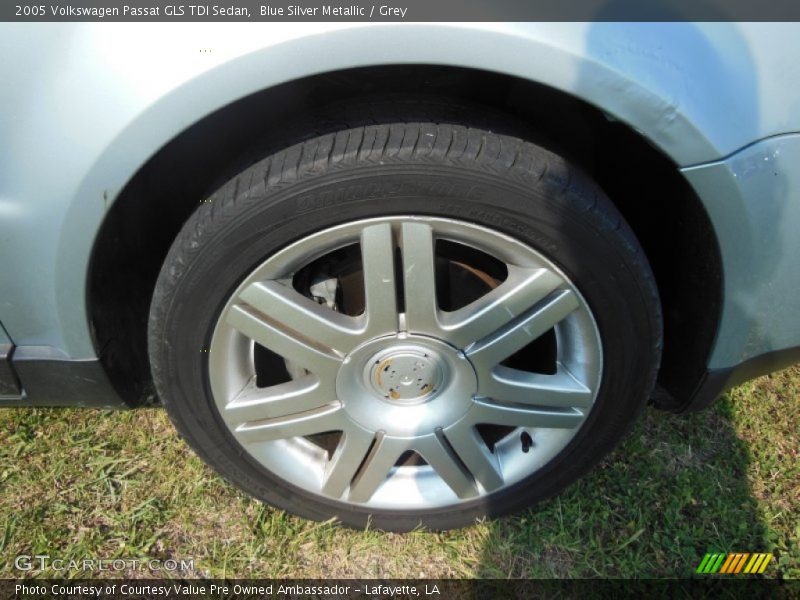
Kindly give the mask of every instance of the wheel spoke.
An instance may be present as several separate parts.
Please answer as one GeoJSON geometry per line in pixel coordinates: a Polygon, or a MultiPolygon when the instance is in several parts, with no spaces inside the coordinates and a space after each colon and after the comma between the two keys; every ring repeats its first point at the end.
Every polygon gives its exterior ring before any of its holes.
{"type": "Polygon", "coordinates": [[[331,353],[329,349],[323,348],[308,339],[298,337],[281,329],[265,315],[261,314],[246,306],[239,304],[231,307],[227,316],[227,322],[239,332],[281,356],[318,375],[321,379],[325,380],[334,378],[341,361],[339,357],[331,353]]]}
{"type": "Polygon", "coordinates": [[[294,414],[321,408],[337,400],[335,392],[330,386],[323,386],[315,376],[308,376],[303,378],[264,388],[256,387],[254,377],[248,384],[234,399],[227,404],[222,412],[223,419],[230,425],[234,426],[251,421],[258,421],[284,417],[294,414]]]}
{"type": "Polygon", "coordinates": [[[564,283],[563,279],[553,271],[544,268],[530,269],[508,265],[508,278],[500,285],[470,304],[452,312],[440,314],[440,318],[443,331],[448,342],[457,347],[462,348],[485,337],[507,325],[510,321],[527,311],[564,283]]]}
{"type": "Polygon", "coordinates": [[[488,492],[503,487],[504,481],[498,459],[488,448],[473,424],[467,423],[462,421],[446,429],[444,433],[449,443],[461,461],[472,475],[482,486],[488,492]]]}
{"type": "Polygon", "coordinates": [[[402,223],[402,255],[404,283],[406,328],[410,332],[438,335],[440,328],[438,323],[435,278],[435,244],[431,227],[423,223],[402,223]]]}
{"type": "Polygon", "coordinates": [[[494,403],[489,400],[480,399],[476,400],[468,416],[472,424],[487,424],[517,427],[565,428],[570,429],[576,427],[583,421],[585,414],[577,409],[566,411],[519,405],[506,405],[494,403]]]}
{"type": "Polygon", "coordinates": [[[343,495],[364,459],[374,439],[373,434],[353,426],[343,432],[342,438],[327,465],[323,476],[322,493],[337,499],[343,495]]]}
{"type": "Polygon", "coordinates": [[[579,302],[576,294],[569,290],[563,290],[554,294],[542,305],[535,310],[531,314],[487,337],[466,349],[466,355],[478,371],[489,370],[545,333],[579,307],[579,302]]]}
{"type": "Polygon", "coordinates": [[[461,462],[443,434],[442,430],[438,430],[435,436],[429,436],[419,444],[418,452],[459,498],[469,498],[477,495],[478,491],[471,476],[461,462]]]}
{"type": "Polygon", "coordinates": [[[365,329],[358,319],[332,310],[302,295],[290,287],[274,281],[266,281],[250,284],[240,295],[240,299],[265,315],[281,329],[294,336],[301,337],[303,332],[313,332],[313,338],[317,344],[334,350],[341,354],[345,354],[361,341],[365,329]]]}
{"type": "Polygon", "coordinates": [[[261,442],[342,430],[346,422],[339,402],[328,405],[315,410],[298,413],[276,418],[250,422],[240,425],[233,430],[234,435],[242,442],[261,442]]]}
{"type": "Polygon", "coordinates": [[[498,401],[539,406],[564,408],[573,407],[589,408],[592,404],[593,398],[592,391],[564,369],[560,367],[556,374],[550,375],[529,372],[497,366],[494,370],[480,380],[478,394],[498,401]]]}
{"type": "Polygon", "coordinates": [[[382,432],[378,432],[371,450],[365,459],[362,466],[351,485],[348,500],[361,503],[367,502],[386,479],[391,469],[399,457],[403,450],[389,440],[382,432]]]}
{"type": "Polygon", "coordinates": [[[395,332],[398,328],[398,315],[396,297],[394,257],[394,246],[391,225],[387,223],[366,227],[362,230],[360,243],[361,247],[368,336],[373,337],[395,332]]]}

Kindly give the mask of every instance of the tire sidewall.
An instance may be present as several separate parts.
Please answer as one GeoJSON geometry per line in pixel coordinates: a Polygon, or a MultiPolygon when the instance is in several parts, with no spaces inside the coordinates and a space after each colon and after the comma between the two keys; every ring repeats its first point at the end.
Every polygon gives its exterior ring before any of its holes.
{"type": "Polygon", "coordinates": [[[599,219],[584,195],[545,179],[534,185],[455,165],[410,164],[402,165],[370,165],[344,171],[327,172],[274,189],[263,195],[245,195],[236,207],[212,218],[195,215],[195,247],[173,247],[164,267],[174,271],[160,279],[154,296],[150,335],[150,349],[156,385],[174,422],[193,447],[227,479],[263,501],[312,519],[326,519],[335,514],[343,523],[361,528],[370,521],[376,527],[403,531],[422,525],[436,530],[466,525],[484,516],[500,516],[555,494],[586,471],[615,446],[634,421],[652,386],[660,330],[652,291],[640,252],[631,235],[620,235],[621,222],[610,204],[590,186],[595,201],[607,202],[612,218],[599,219]],[[222,308],[243,279],[270,255],[309,234],[353,220],[393,215],[438,216],[470,222],[502,232],[539,251],[553,261],[580,291],[589,306],[599,330],[603,348],[603,377],[592,411],[575,437],[550,463],[522,481],[489,496],[449,507],[422,511],[385,511],[350,505],[312,495],[275,476],[246,453],[224,425],[211,394],[206,359],[212,333],[222,308]]]}

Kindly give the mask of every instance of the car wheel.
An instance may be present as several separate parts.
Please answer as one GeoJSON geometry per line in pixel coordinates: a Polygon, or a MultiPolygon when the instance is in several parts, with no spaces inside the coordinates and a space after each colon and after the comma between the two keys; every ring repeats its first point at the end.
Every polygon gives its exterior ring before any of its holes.
{"type": "Polygon", "coordinates": [[[150,360],[157,390],[180,434],[226,479],[265,502],[305,517],[401,531],[417,527],[448,529],[520,509],[563,489],[606,455],[628,430],[653,387],[661,346],[660,309],[652,273],[630,229],[595,183],[561,158],[526,141],[460,126],[400,123],[357,128],[318,137],[277,153],[243,171],[200,205],[179,234],[165,261],[153,296],[149,328],[150,360]]]}

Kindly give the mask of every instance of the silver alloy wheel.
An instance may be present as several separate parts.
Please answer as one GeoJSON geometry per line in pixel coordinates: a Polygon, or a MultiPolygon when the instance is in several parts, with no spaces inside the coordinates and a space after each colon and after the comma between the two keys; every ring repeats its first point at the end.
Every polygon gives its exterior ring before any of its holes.
{"type": "Polygon", "coordinates": [[[457,504],[495,493],[533,474],[563,450],[583,424],[596,398],[602,375],[602,349],[598,329],[584,298],[566,276],[541,253],[495,230],[454,219],[406,216],[359,220],[309,235],[271,256],[244,280],[221,311],[209,349],[209,383],[219,413],[235,439],[263,467],[304,491],[332,500],[376,509],[421,510],[457,504]],[[439,309],[434,289],[437,239],[474,248],[503,262],[508,274],[500,284],[467,305],[448,312],[439,309]],[[293,274],[313,261],[352,244],[360,244],[365,310],[355,317],[338,312],[294,290],[293,274]],[[553,374],[534,373],[507,366],[501,363],[550,330],[555,330],[557,368],[553,374]],[[255,343],[286,359],[294,379],[264,388],[256,385],[255,343]],[[331,453],[309,437],[339,431],[336,448],[331,453]],[[477,426],[504,426],[503,437],[488,445],[477,426]],[[424,459],[412,465],[397,462],[410,451],[424,459]],[[402,282],[395,275],[395,251],[401,255],[402,282]],[[405,310],[399,313],[396,289],[402,285],[405,310]]]}

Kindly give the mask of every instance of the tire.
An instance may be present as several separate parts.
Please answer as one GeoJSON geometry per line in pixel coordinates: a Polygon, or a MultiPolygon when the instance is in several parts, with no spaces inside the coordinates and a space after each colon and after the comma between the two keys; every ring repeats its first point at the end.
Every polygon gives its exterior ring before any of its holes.
{"type": "Polygon", "coordinates": [[[178,235],[164,263],[153,295],[149,323],[150,360],[156,388],[180,435],[224,478],[264,502],[312,520],[336,518],[348,526],[404,531],[420,526],[440,531],[517,511],[563,490],[609,453],[631,427],[654,386],[662,339],[660,306],[652,272],[631,230],[596,184],[560,157],[519,139],[454,125],[403,123],[356,128],[318,137],[270,156],[236,176],[200,205],[178,235]]]}

